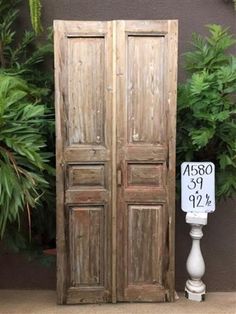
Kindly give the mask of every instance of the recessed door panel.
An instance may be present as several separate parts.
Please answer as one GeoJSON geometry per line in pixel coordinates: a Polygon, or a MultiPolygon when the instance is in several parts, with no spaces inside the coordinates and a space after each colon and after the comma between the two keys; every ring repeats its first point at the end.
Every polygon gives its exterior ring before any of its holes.
{"type": "Polygon", "coordinates": [[[164,95],[164,84],[165,36],[147,36],[137,35],[133,35],[129,35],[126,39],[127,43],[127,96],[128,141],[133,144],[138,143],[145,143],[143,144],[154,143],[163,144],[165,137],[164,133],[165,127],[165,112],[163,107],[164,95]]]}
{"type": "Polygon", "coordinates": [[[163,164],[162,163],[158,164],[152,163],[148,164],[138,163],[134,163],[130,162],[127,166],[127,177],[128,175],[127,182],[128,186],[150,186],[163,187],[165,183],[164,169],[165,169],[163,164]]]}
{"type": "Polygon", "coordinates": [[[128,236],[129,240],[128,245],[128,254],[127,258],[128,262],[128,286],[141,283],[152,284],[162,284],[162,261],[163,257],[162,253],[163,249],[163,241],[161,228],[163,209],[163,205],[150,206],[152,205],[128,205],[128,227],[128,236]]]}
{"type": "Polygon", "coordinates": [[[68,139],[70,144],[104,144],[104,114],[105,96],[104,92],[105,58],[105,37],[73,37],[68,39],[68,102],[69,106],[68,111],[68,139]]]}
{"type": "Polygon", "coordinates": [[[71,287],[104,286],[104,250],[103,251],[105,237],[104,230],[104,208],[100,206],[91,206],[85,207],[75,207],[69,208],[69,241],[70,261],[71,287]]]}
{"type": "Polygon", "coordinates": [[[103,164],[81,164],[79,165],[70,165],[68,171],[68,184],[70,187],[77,188],[83,187],[90,188],[88,187],[95,188],[105,188],[105,165],[103,164]]]}

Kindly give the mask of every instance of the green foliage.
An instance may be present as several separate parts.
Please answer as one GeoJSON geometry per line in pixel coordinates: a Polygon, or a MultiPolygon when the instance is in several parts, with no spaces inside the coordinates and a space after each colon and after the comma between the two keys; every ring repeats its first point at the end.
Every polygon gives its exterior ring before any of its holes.
{"type": "Polygon", "coordinates": [[[235,11],[236,9],[236,0],[233,0],[235,11]]]}
{"type": "Polygon", "coordinates": [[[235,106],[236,80],[236,57],[227,53],[227,49],[235,44],[236,40],[228,33],[228,29],[224,29],[219,25],[207,25],[210,37],[203,37],[197,34],[193,34],[193,45],[195,50],[185,54],[186,69],[189,75],[189,77],[185,83],[179,86],[178,95],[177,139],[177,155],[178,167],[182,161],[211,161],[215,163],[216,169],[217,197],[223,197],[231,196],[236,190],[236,110],[235,106]]]}
{"type": "Polygon", "coordinates": [[[186,62],[186,69],[191,73],[203,70],[212,70],[217,69],[221,66],[229,65],[229,61],[230,57],[225,51],[230,47],[236,43],[236,41],[232,35],[228,34],[228,28],[224,29],[219,25],[212,24],[214,25],[207,25],[210,35],[209,37],[203,37],[199,34],[193,33],[192,39],[192,43],[195,48],[194,52],[189,52],[185,54],[186,62]]]}
{"type": "Polygon", "coordinates": [[[30,71],[37,70],[37,65],[41,63],[44,59],[47,54],[52,54],[53,48],[51,38],[51,31],[50,31],[47,43],[43,45],[39,45],[35,48],[37,37],[36,32],[29,31],[25,31],[22,39],[17,42],[15,29],[14,29],[16,20],[19,14],[19,10],[17,10],[17,5],[19,2],[19,0],[0,0],[0,68],[6,68],[16,74],[21,75],[23,71],[27,73],[30,71]]]}
{"type": "Polygon", "coordinates": [[[45,114],[46,114],[44,105],[40,103],[39,95],[42,92],[35,87],[30,85],[25,81],[17,77],[4,74],[0,74],[0,170],[1,174],[0,179],[0,234],[2,238],[5,231],[7,223],[11,223],[16,221],[20,222],[20,213],[26,209],[30,226],[31,218],[30,209],[36,207],[37,203],[47,187],[48,183],[44,177],[44,171],[49,171],[48,159],[51,155],[41,149],[47,145],[45,139],[40,131],[44,126],[45,114]]]}
{"type": "Polygon", "coordinates": [[[46,42],[39,44],[35,32],[26,31],[21,38],[15,31],[16,21],[20,13],[17,9],[18,0],[0,0],[0,88],[1,92],[0,133],[0,164],[0,179],[5,192],[0,198],[0,209],[1,213],[0,232],[4,237],[4,242],[15,250],[34,250],[42,246],[46,247],[55,242],[55,206],[54,161],[53,80],[52,69],[45,69],[43,61],[52,55],[53,50],[50,31],[46,42]],[[31,242],[28,241],[27,226],[27,219],[31,230],[32,238],[31,242]],[[19,229],[20,223],[23,227],[19,229]],[[8,196],[9,200],[5,201],[8,196]]]}
{"type": "Polygon", "coordinates": [[[42,7],[41,2],[40,0],[29,0],[30,15],[31,19],[31,23],[33,28],[37,35],[38,34],[43,30],[41,23],[41,11],[42,7]]]}

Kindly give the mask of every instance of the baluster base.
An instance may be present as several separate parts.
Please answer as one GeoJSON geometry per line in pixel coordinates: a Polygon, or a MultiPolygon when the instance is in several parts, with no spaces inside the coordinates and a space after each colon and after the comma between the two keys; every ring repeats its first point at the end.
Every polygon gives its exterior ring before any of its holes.
{"type": "Polygon", "coordinates": [[[200,280],[194,281],[196,280],[189,280],[191,279],[187,280],[185,288],[185,297],[189,299],[189,300],[196,301],[200,302],[205,300],[206,289],[206,285],[200,280]]]}

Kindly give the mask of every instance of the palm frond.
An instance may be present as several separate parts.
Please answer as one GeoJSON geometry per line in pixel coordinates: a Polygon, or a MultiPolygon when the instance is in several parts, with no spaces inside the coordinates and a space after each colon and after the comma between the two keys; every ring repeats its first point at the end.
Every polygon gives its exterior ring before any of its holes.
{"type": "Polygon", "coordinates": [[[41,2],[40,0],[29,0],[30,15],[31,19],[31,23],[33,28],[37,35],[38,34],[43,30],[41,23],[41,11],[42,7],[41,2]]]}

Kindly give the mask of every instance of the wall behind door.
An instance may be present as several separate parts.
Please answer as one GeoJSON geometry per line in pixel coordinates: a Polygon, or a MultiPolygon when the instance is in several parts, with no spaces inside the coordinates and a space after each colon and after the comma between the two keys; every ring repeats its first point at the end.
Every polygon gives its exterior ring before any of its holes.
{"type": "MultiPolygon", "coordinates": [[[[217,23],[232,27],[231,30],[236,35],[236,13],[233,9],[233,5],[231,0],[162,0],[66,0],[42,0],[43,8],[43,22],[44,26],[52,25],[53,19],[96,20],[129,19],[179,19],[179,81],[183,79],[185,75],[181,66],[182,62],[181,54],[190,48],[189,42],[193,31],[201,33],[207,33],[203,26],[210,23],[217,23]]],[[[203,229],[204,235],[202,243],[202,250],[205,258],[206,268],[205,282],[209,291],[227,291],[236,290],[236,200],[230,200],[218,205],[215,213],[210,215],[208,225],[203,229]]],[[[42,285],[42,277],[45,273],[42,268],[41,274],[38,268],[34,275],[39,277],[38,282],[35,277],[33,282],[27,282],[25,278],[29,268],[29,264],[20,273],[16,266],[16,277],[12,272],[12,268],[8,267],[7,260],[2,256],[0,259],[0,278],[4,278],[0,282],[0,288],[21,288],[28,287],[37,288],[40,282],[41,287],[50,288],[54,286],[55,282],[54,269],[51,269],[51,276],[44,275],[44,281],[42,285]],[[5,276],[7,272],[10,276],[5,276]]],[[[189,229],[185,222],[185,216],[177,207],[176,224],[176,286],[177,290],[182,290],[187,276],[185,269],[185,264],[191,243],[188,235],[189,229]]],[[[28,13],[26,5],[24,5],[25,9],[24,15],[19,22],[19,27],[23,29],[28,21],[28,13]]],[[[236,55],[236,47],[232,52],[236,55]]]]}

